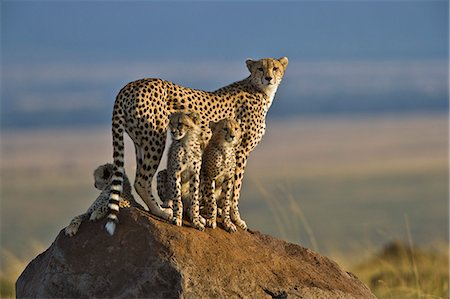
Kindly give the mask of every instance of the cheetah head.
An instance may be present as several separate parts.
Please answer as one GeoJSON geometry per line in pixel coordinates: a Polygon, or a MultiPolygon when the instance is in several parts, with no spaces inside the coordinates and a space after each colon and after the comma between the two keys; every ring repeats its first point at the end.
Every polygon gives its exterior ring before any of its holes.
{"type": "Polygon", "coordinates": [[[283,57],[278,59],[268,58],[257,60],[247,59],[246,64],[251,74],[250,77],[252,82],[254,86],[262,90],[269,88],[277,87],[281,82],[288,64],[288,57],[283,57]]]}
{"type": "Polygon", "coordinates": [[[199,115],[196,113],[191,113],[177,112],[170,115],[169,120],[169,128],[171,133],[174,140],[179,140],[183,138],[186,134],[186,133],[199,130],[199,124],[198,126],[199,119],[199,115]]]}
{"type": "Polygon", "coordinates": [[[209,126],[212,132],[213,136],[215,136],[221,140],[223,140],[233,145],[239,144],[241,139],[241,133],[240,122],[232,119],[223,119],[218,122],[209,122],[209,126]]]}
{"type": "Polygon", "coordinates": [[[103,190],[110,185],[113,174],[114,168],[113,164],[107,163],[108,164],[100,165],[94,172],[94,179],[95,183],[94,184],[95,188],[100,189],[98,190],[103,190]]]}

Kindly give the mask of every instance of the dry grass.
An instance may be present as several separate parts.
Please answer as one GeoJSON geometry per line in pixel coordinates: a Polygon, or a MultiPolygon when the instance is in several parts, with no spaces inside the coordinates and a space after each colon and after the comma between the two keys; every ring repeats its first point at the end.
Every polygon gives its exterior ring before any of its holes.
{"type": "MultiPolygon", "coordinates": [[[[365,248],[363,243],[358,246],[359,255],[353,252],[338,252],[334,251],[328,255],[340,264],[346,270],[352,272],[366,284],[378,298],[403,299],[449,298],[449,248],[448,243],[436,242],[431,246],[426,246],[426,249],[414,246],[408,218],[405,214],[403,241],[396,240],[388,242],[381,250],[376,251],[377,246],[365,248]]],[[[258,188],[268,207],[270,216],[275,222],[275,227],[284,239],[297,238],[297,242],[307,245],[317,251],[321,251],[312,228],[299,203],[285,187],[276,197],[267,190],[263,184],[257,183],[258,188]],[[280,208],[279,202],[289,203],[286,209],[280,208]]]]}
{"type": "MultiPolygon", "coordinates": [[[[445,114],[427,114],[429,115],[312,119],[290,120],[281,122],[270,121],[263,141],[250,156],[240,204],[245,220],[253,228],[311,248],[343,262],[349,268],[370,258],[387,243],[394,240],[406,240],[404,215],[408,216],[412,239],[419,247],[437,240],[448,242],[448,122],[445,114]]],[[[2,131],[1,177],[2,231],[2,291],[5,279],[15,281],[20,270],[37,253],[28,251],[34,239],[47,246],[72,217],[85,210],[98,193],[94,188],[91,173],[96,166],[111,160],[112,154],[110,132],[108,128],[91,128],[87,129],[60,129],[28,132],[18,131],[2,131]]],[[[420,259],[416,259],[421,295],[435,294],[426,287],[428,279],[434,278],[423,273],[427,271],[420,259]]],[[[134,177],[134,152],[131,143],[127,140],[126,168],[130,177],[134,177]]],[[[354,271],[366,280],[364,271],[354,271]]],[[[445,277],[445,271],[439,269],[440,277],[445,277]]],[[[387,298],[399,298],[387,292],[387,298]]]]}
{"type": "Polygon", "coordinates": [[[448,249],[448,245],[442,245],[445,250],[429,249],[424,249],[413,247],[406,243],[394,242],[386,245],[384,249],[371,258],[355,267],[353,270],[355,274],[367,284],[378,298],[406,299],[435,298],[449,298],[449,275],[448,266],[449,262],[448,249]]]}

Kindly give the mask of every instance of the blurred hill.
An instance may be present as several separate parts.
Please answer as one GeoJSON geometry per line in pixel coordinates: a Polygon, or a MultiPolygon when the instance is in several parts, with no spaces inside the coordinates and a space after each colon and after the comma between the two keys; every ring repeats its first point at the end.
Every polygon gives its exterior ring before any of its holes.
{"type": "MultiPolygon", "coordinates": [[[[234,61],[172,62],[93,64],[64,65],[56,63],[44,66],[34,65],[26,66],[6,65],[4,71],[1,114],[1,124],[3,128],[20,127],[85,126],[103,124],[109,124],[114,100],[117,93],[124,85],[130,81],[146,77],[159,77],[184,86],[211,91],[231,83],[245,78],[248,74],[244,61],[234,61]]],[[[363,113],[369,114],[444,111],[448,111],[448,80],[447,63],[442,60],[404,61],[350,61],[332,62],[322,61],[310,62],[293,60],[289,65],[287,72],[269,113],[269,118],[280,118],[284,117],[363,113]]]]}

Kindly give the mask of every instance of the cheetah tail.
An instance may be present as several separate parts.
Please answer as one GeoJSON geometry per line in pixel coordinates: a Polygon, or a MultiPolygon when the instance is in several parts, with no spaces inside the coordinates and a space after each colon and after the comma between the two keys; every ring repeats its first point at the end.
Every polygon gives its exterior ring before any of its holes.
{"type": "MultiPolygon", "coordinates": [[[[114,173],[112,177],[111,187],[111,191],[108,204],[109,212],[107,218],[108,220],[105,226],[105,228],[111,236],[114,234],[118,221],[119,207],[120,199],[120,195],[123,191],[124,171],[124,142],[123,115],[116,115],[119,113],[114,113],[113,117],[112,128],[113,142],[114,173]]],[[[118,110],[114,109],[116,111],[118,110]]]]}

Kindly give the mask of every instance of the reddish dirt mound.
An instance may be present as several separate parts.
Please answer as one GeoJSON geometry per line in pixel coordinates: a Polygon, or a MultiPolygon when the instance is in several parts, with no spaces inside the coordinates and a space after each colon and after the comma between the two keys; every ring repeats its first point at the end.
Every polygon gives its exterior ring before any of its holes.
{"type": "Polygon", "coordinates": [[[256,232],[240,231],[230,234],[219,228],[201,232],[189,227],[177,227],[152,217],[140,210],[132,208],[121,210],[120,218],[121,222],[115,235],[111,237],[103,230],[104,222],[91,222],[83,223],[78,234],[70,239],[61,231],[52,245],[29,264],[16,282],[16,293],[18,298],[30,297],[63,298],[97,297],[134,298],[233,298],[237,297],[250,298],[375,298],[368,288],[353,275],[341,270],[336,263],[308,249],[256,232]]]}

